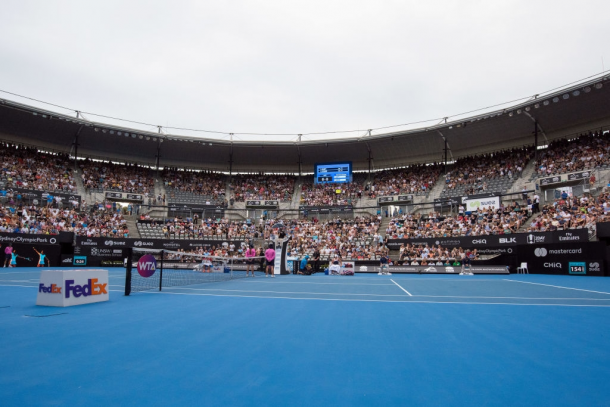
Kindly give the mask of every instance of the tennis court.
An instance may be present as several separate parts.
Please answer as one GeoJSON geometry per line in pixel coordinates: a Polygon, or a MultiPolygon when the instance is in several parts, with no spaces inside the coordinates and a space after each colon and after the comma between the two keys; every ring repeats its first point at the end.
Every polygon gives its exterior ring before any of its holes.
{"type": "Polygon", "coordinates": [[[205,405],[424,405],[461,406],[551,405],[608,406],[610,398],[606,383],[610,370],[610,350],[607,343],[610,330],[610,278],[531,275],[487,276],[358,275],[354,277],[324,276],[292,276],[260,277],[150,291],[124,296],[124,270],[110,269],[110,302],[65,308],[35,307],[39,269],[4,269],[0,273],[0,360],[0,398],[4,405],[107,405],[111,404],[144,405],[192,404],[205,405]]]}

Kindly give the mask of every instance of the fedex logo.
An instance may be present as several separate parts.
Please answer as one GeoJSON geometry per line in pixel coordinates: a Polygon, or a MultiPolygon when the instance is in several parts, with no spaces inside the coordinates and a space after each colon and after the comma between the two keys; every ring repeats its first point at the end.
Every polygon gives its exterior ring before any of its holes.
{"type": "Polygon", "coordinates": [[[98,279],[88,279],[88,283],[84,285],[75,285],[73,280],[66,280],[65,283],[66,290],[65,291],[65,298],[70,298],[70,293],[77,298],[81,296],[81,295],[86,297],[90,295],[99,295],[108,293],[106,287],[108,283],[98,283],[98,279]]]}
{"type": "Polygon", "coordinates": [[[44,293],[61,294],[61,290],[63,288],[56,285],[57,284],[52,284],[48,286],[48,287],[41,283],[40,285],[39,283],[39,293],[44,293]]]}

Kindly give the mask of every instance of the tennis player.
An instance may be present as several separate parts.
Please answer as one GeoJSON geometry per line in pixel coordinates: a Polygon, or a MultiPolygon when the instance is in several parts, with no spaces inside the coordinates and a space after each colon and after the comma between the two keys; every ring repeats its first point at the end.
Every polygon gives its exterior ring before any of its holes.
{"type": "Polygon", "coordinates": [[[246,276],[246,278],[251,270],[252,276],[253,278],[254,276],[254,258],[256,255],[256,251],[254,248],[253,244],[250,244],[248,249],[247,249],[245,253],[247,269],[246,276]]]}
{"type": "Polygon", "coordinates": [[[33,249],[39,256],[39,261],[37,267],[44,267],[45,265],[45,259],[48,263],[48,258],[47,260],[45,253],[44,255],[44,250],[38,251],[34,248],[33,249]]]}
{"type": "Polygon", "coordinates": [[[11,254],[13,250],[12,243],[8,243],[10,244],[5,248],[5,258],[4,267],[10,266],[12,259],[12,258],[11,254]]]}
{"type": "Polygon", "coordinates": [[[266,265],[265,276],[267,277],[269,273],[273,279],[274,276],[274,269],[275,255],[275,251],[273,247],[273,243],[269,243],[269,247],[265,252],[266,265]]]}
{"type": "Polygon", "coordinates": [[[23,257],[17,255],[16,251],[14,250],[12,250],[11,255],[11,260],[9,266],[10,267],[16,267],[17,265],[17,259],[18,257],[23,258],[23,257]]]}

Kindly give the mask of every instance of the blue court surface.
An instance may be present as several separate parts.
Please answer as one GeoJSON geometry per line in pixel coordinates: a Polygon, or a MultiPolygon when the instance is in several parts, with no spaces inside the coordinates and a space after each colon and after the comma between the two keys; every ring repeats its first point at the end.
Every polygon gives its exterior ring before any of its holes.
{"type": "Polygon", "coordinates": [[[160,405],[385,406],[390,405],[473,406],[610,406],[610,278],[532,275],[484,276],[358,275],[354,277],[332,276],[278,276],[274,278],[251,278],[123,296],[124,270],[110,269],[110,302],[65,308],[36,307],[35,303],[40,269],[3,269],[0,273],[0,406],[50,405],[160,405]]]}

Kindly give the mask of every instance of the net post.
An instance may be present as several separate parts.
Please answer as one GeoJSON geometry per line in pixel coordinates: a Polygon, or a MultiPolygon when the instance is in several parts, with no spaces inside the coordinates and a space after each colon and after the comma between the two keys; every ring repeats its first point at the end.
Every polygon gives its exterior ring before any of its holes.
{"type": "Polygon", "coordinates": [[[233,279],[233,258],[231,258],[230,261],[230,278],[233,279]]]}
{"type": "Polygon", "coordinates": [[[127,248],[123,251],[123,255],[126,260],[126,267],[125,290],[125,296],[129,296],[131,292],[132,269],[132,258],[133,252],[132,248],[127,248]]]}
{"type": "Polygon", "coordinates": [[[160,268],[159,287],[159,291],[163,290],[162,289],[163,271],[163,264],[164,254],[164,250],[161,250],[160,268]]]}

